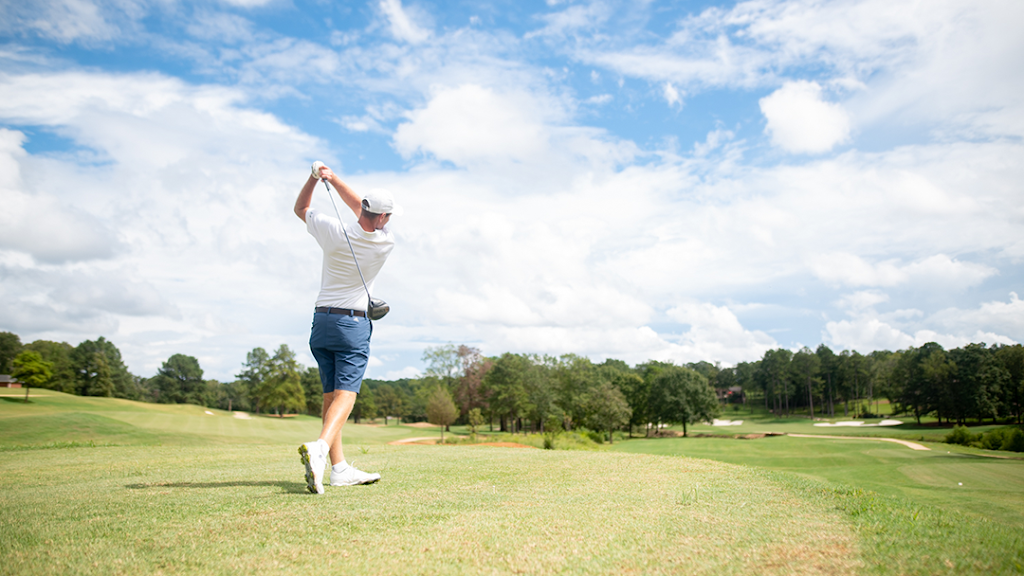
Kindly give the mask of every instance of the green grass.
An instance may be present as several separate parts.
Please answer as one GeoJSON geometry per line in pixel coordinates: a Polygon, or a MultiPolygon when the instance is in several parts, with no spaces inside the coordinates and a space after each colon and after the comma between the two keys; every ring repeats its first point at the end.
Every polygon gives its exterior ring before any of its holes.
{"type": "Polygon", "coordinates": [[[904,498],[919,505],[948,510],[955,510],[980,519],[987,519],[1024,529],[1024,460],[987,458],[943,444],[930,444],[932,451],[917,451],[898,445],[865,438],[848,440],[780,437],[770,437],[757,440],[744,440],[724,438],[667,438],[619,442],[611,449],[624,452],[659,454],[711,459],[723,462],[762,467],[904,498]]]}
{"type": "MultiPolygon", "coordinates": [[[[968,509],[923,501],[901,488],[885,489],[884,466],[910,467],[908,478],[943,495],[953,474],[979,474],[923,459],[910,449],[867,440],[843,441],[785,438],[744,441],[714,438],[641,440],[617,443],[614,448],[648,453],[491,448],[483,446],[388,446],[393,435],[430,436],[433,431],[411,427],[346,426],[349,459],[365,470],[382,472],[382,482],[368,486],[328,489],[323,497],[306,493],[296,446],[319,428],[314,419],[238,418],[190,406],[158,406],[58,395],[23,404],[0,402],[0,445],[19,448],[0,452],[0,574],[280,574],[332,572],[399,574],[959,574],[1024,573],[1024,534],[1018,525],[968,509]],[[877,490],[866,490],[843,480],[842,467],[877,480],[877,490]],[[71,441],[52,431],[64,420],[81,447],[42,449],[71,441]],[[753,466],[701,459],[700,446],[753,466]],[[803,456],[807,465],[791,464],[803,456]]],[[[1019,475],[991,468],[985,482],[959,494],[993,492],[1009,481],[1007,501],[1020,500],[1019,475]]],[[[975,461],[949,455],[950,466],[975,461]]]]}
{"type": "Polygon", "coordinates": [[[330,489],[323,498],[306,494],[298,460],[290,446],[107,447],[0,453],[0,506],[0,552],[5,573],[124,574],[151,573],[298,573],[324,569],[360,573],[419,574],[539,574],[652,573],[736,574],[845,573],[1012,573],[1023,562],[1020,532],[957,514],[918,508],[903,501],[760,469],[685,458],[606,452],[570,452],[479,447],[377,446],[356,458],[361,466],[384,474],[379,485],[330,489]]]}
{"type": "MultiPolygon", "coordinates": [[[[151,404],[111,398],[80,397],[42,389],[27,404],[18,399],[4,397],[0,403],[0,450],[70,442],[127,445],[144,445],[165,444],[176,445],[300,443],[317,438],[320,430],[320,419],[308,416],[282,418],[252,415],[249,419],[238,418],[231,412],[192,405],[151,404]]],[[[384,427],[349,423],[345,428],[345,439],[348,444],[382,444],[404,438],[428,435],[429,431],[413,427],[395,425],[384,427]]]]}

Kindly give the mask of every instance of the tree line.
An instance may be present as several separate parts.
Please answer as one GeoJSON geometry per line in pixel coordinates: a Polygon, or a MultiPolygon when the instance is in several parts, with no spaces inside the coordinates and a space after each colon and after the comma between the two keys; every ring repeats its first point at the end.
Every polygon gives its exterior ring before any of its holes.
{"type": "MultiPolygon", "coordinates": [[[[767,350],[759,360],[725,367],[705,361],[678,365],[654,360],[631,367],[621,360],[609,359],[601,363],[571,353],[559,357],[509,353],[485,358],[476,347],[451,344],[427,348],[422,356],[426,369],[423,377],[390,381],[366,379],[353,411],[354,420],[381,417],[423,421],[454,406],[454,416],[446,421],[469,424],[473,413],[493,428],[508,432],[586,429],[608,434],[616,430],[646,434],[662,423],[689,425],[715,417],[723,404],[758,402],[775,415],[806,415],[810,417],[877,416],[873,403],[886,398],[896,414],[936,417],[941,425],[987,420],[1021,422],[1024,415],[1024,346],[987,346],[982,343],[946,350],[935,342],[894,352],[876,351],[866,355],[848,349],[835,354],[827,345],[793,351],[782,348],[767,350]]],[[[178,353],[168,358],[152,378],[130,375],[116,346],[102,337],[76,345],[39,340],[23,346],[16,334],[0,331],[0,372],[32,378],[32,385],[80,395],[108,396],[163,403],[191,403],[228,410],[320,415],[322,399],[318,368],[299,365],[289,347],[281,344],[272,355],[259,346],[248,353],[234,382],[205,381],[198,359],[178,353]]]]}
{"type": "Polygon", "coordinates": [[[102,337],[72,346],[67,343],[42,340],[22,344],[19,336],[10,332],[0,332],[0,373],[10,374],[27,385],[83,396],[111,397],[158,403],[187,403],[228,410],[252,411],[282,414],[286,412],[320,415],[322,396],[318,370],[301,366],[287,345],[281,345],[272,356],[260,347],[248,353],[246,362],[234,381],[225,383],[204,378],[199,361],[194,357],[182,354],[174,354],[164,361],[153,377],[145,378],[131,374],[124,363],[119,349],[111,342],[102,337]]]}
{"type": "Polygon", "coordinates": [[[463,345],[447,345],[427,348],[423,356],[427,372],[422,378],[393,381],[366,380],[354,411],[356,418],[381,416],[420,420],[434,420],[430,415],[431,402],[448,400],[458,410],[454,421],[474,426],[474,413],[492,428],[505,432],[545,432],[585,429],[611,438],[612,431],[622,430],[646,434],[662,423],[682,424],[685,430],[689,424],[710,420],[718,414],[719,402],[708,378],[689,366],[653,361],[631,367],[621,360],[609,359],[601,363],[571,353],[557,357],[532,354],[505,353],[495,357],[483,357],[478,349],[463,345]]]}
{"type": "Polygon", "coordinates": [[[837,354],[823,344],[813,351],[806,347],[794,352],[782,348],[766,351],[760,360],[722,369],[705,362],[694,366],[703,373],[722,391],[736,386],[758,397],[768,411],[781,415],[790,415],[798,411],[811,417],[834,417],[841,410],[843,416],[868,417],[878,416],[872,402],[885,398],[892,406],[892,413],[913,415],[919,424],[924,416],[934,416],[940,424],[965,425],[969,419],[979,423],[985,420],[1021,423],[1024,415],[1024,348],[1020,344],[987,346],[982,342],[948,350],[933,342],[899,351],[876,351],[866,355],[848,349],[837,354]]]}

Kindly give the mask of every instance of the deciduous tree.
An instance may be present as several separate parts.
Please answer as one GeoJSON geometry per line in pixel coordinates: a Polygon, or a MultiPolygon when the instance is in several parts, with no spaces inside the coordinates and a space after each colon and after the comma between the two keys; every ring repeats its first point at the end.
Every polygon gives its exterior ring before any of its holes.
{"type": "Polygon", "coordinates": [[[6,331],[0,332],[0,373],[5,374],[11,374],[13,369],[13,360],[20,352],[22,348],[22,344],[19,335],[6,331]]]}
{"type": "Polygon", "coordinates": [[[589,428],[598,432],[608,431],[609,444],[613,442],[613,431],[629,424],[631,414],[631,410],[622,392],[609,382],[605,381],[595,386],[587,392],[584,402],[585,414],[584,425],[589,428]]]}
{"type": "Polygon", "coordinates": [[[48,381],[52,375],[52,364],[43,360],[40,354],[34,351],[28,350],[22,350],[12,361],[12,376],[20,382],[24,383],[26,387],[25,401],[29,402],[29,389],[32,387],[37,387],[48,381]]]}
{"type": "Polygon", "coordinates": [[[527,372],[530,367],[530,359],[525,356],[506,352],[494,362],[493,368],[486,374],[483,384],[487,395],[489,406],[500,419],[502,423],[502,431],[506,430],[505,426],[506,418],[513,427],[516,419],[528,411],[529,407],[529,397],[526,385],[527,372]]]}
{"type": "Polygon", "coordinates": [[[40,387],[59,391],[70,394],[76,394],[75,372],[71,358],[74,348],[65,342],[60,342],[41,340],[37,340],[25,346],[25,350],[32,350],[39,353],[43,360],[52,364],[52,376],[40,387]]]}
{"type": "Polygon", "coordinates": [[[374,391],[375,399],[380,411],[385,418],[392,417],[397,417],[399,424],[404,413],[404,400],[401,394],[390,384],[384,384],[377,387],[374,391]]]}
{"type": "Polygon", "coordinates": [[[682,423],[685,436],[687,433],[687,425],[695,422],[710,421],[719,414],[719,405],[714,391],[703,376],[685,367],[669,366],[659,371],[652,383],[651,396],[651,404],[660,421],[682,423]]]}
{"type": "Polygon", "coordinates": [[[430,396],[427,403],[426,409],[428,421],[441,427],[441,440],[442,444],[444,440],[443,436],[445,428],[453,422],[458,414],[457,409],[448,390],[442,386],[436,386],[430,396]]]}
{"type": "MultiPolygon", "coordinates": [[[[323,389],[318,366],[307,367],[301,374],[301,383],[305,398],[305,412],[310,415],[314,416],[321,417],[323,402],[323,389]]],[[[357,398],[357,404],[362,396],[368,391],[365,385],[357,398]]]]}
{"type": "Polygon", "coordinates": [[[444,345],[426,348],[421,358],[426,365],[426,375],[434,376],[442,381],[449,391],[454,390],[456,381],[459,376],[463,364],[459,355],[459,349],[452,343],[444,345]]]}
{"type": "Polygon", "coordinates": [[[268,374],[257,390],[258,404],[261,409],[274,410],[280,417],[288,411],[303,412],[306,407],[306,401],[301,382],[300,368],[294,354],[287,345],[281,344],[270,361],[268,374]]]}
{"type": "Polygon", "coordinates": [[[357,397],[353,407],[352,413],[355,423],[359,423],[360,419],[365,418],[375,418],[379,411],[378,407],[375,400],[375,394],[373,390],[364,383],[357,397]]]}

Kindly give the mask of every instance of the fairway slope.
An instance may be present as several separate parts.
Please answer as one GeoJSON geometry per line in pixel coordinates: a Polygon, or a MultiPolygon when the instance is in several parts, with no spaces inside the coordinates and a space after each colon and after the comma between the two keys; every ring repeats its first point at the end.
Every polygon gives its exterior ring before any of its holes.
{"type": "MultiPolygon", "coordinates": [[[[189,446],[209,444],[298,444],[318,437],[321,425],[320,419],[305,415],[283,418],[266,415],[251,415],[239,419],[238,413],[187,404],[154,404],[113,398],[81,397],[44,389],[28,403],[12,398],[0,399],[0,450],[43,448],[73,444],[96,445],[184,445],[189,446]]],[[[350,422],[345,427],[346,443],[373,445],[424,434],[422,430],[406,426],[375,426],[357,425],[350,422]]]]}
{"type": "Polygon", "coordinates": [[[1020,538],[996,526],[948,513],[937,515],[893,499],[761,469],[696,459],[624,453],[527,450],[472,446],[380,446],[348,454],[362,470],[382,472],[383,480],[372,486],[329,488],[323,497],[306,494],[300,462],[290,447],[210,446],[106,447],[0,453],[0,557],[8,574],[258,573],[306,574],[323,570],[383,574],[953,574],[991,573],[1010,572],[1020,556],[1020,538]]]}

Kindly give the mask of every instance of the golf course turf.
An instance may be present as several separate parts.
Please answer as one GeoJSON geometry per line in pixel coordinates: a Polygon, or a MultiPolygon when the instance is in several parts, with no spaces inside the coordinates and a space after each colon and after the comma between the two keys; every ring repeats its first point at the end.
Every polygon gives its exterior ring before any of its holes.
{"type": "MultiPolygon", "coordinates": [[[[1024,541],[1013,503],[1021,501],[1020,485],[1011,483],[1011,494],[961,508],[918,498],[902,484],[886,485],[883,464],[857,453],[877,450],[906,452],[913,482],[945,483],[944,466],[915,458],[919,453],[897,445],[849,448],[860,444],[813,439],[665,439],[628,441],[597,451],[558,451],[477,446],[387,445],[394,440],[425,435],[420,427],[346,426],[346,456],[362,469],[383,474],[380,484],[345,488],[329,487],[323,497],[307,494],[295,447],[317,435],[315,418],[243,418],[194,406],[156,406],[109,399],[85,399],[43,391],[30,404],[0,401],[0,574],[162,574],[308,573],[323,570],[361,574],[984,574],[1024,572],[1024,541]],[[819,460],[813,465],[778,471],[796,452],[819,460]],[[844,480],[859,469],[877,485],[869,490],[844,480]],[[715,462],[700,450],[716,450],[715,462]],[[776,449],[776,461],[763,451],[776,449]],[[986,509],[1002,516],[989,520],[986,509]]],[[[1021,461],[1006,459],[1006,468],[985,479],[995,488],[1022,469],[1021,461]]]]}

